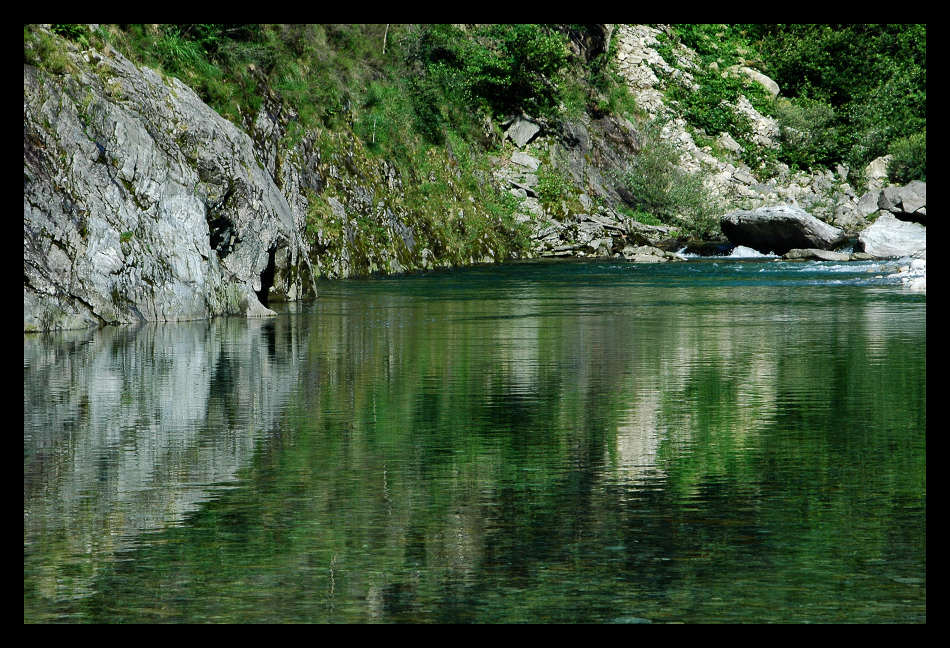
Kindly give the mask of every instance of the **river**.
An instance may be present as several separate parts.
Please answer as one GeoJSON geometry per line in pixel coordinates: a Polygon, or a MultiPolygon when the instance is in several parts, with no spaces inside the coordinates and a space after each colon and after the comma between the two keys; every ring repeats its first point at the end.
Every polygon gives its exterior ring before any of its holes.
{"type": "Polygon", "coordinates": [[[892,277],[898,262],[794,263],[765,258],[701,260],[655,265],[603,260],[513,263],[398,277],[323,282],[318,301],[281,306],[277,318],[115,327],[24,336],[24,618],[25,622],[604,623],[924,623],[926,619],[926,295],[908,292],[892,277]]]}

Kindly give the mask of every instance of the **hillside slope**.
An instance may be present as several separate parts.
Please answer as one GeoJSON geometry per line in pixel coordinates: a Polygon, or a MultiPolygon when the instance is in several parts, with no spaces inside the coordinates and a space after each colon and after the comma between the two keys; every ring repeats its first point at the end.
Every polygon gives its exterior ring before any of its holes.
{"type": "Polygon", "coordinates": [[[303,26],[157,26],[27,25],[24,34],[24,329],[33,330],[205,318],[220,315],[268,316],[271,301],[313,298],[317,279],[400,272],[540,256],[619,256],[642,261],[670,261],[678,248],[720,238],[719,217],[731,209],[790,203],[825,221],[857,233],[872,214],[867,197],[887,182],[880,160],[869,179],[847,168],[796,170],[778,160],[789,133],[770,113],[781,90],[748,60],[724,71],[684,44],[670,26],[581,25],[552,30],[538,26],[391,26],[303,26]],[[725,78],[733,100],[719,102],[726,130],[712,133],[698,128],[690,98],[725,78]],[[527,72],[518,79],[505,64],[527,72]]]}

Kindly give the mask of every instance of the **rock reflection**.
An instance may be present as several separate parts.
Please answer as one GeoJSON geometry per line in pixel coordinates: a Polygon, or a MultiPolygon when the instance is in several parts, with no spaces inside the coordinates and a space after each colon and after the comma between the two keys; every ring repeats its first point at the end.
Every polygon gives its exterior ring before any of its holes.
{"type": "MultiPolygon", "coordinates": [[[[47,552],[54,543],[63,568],[94,553],[97,562],[109,561],[117,553],[135,546],[140,534],[178,524],[218,491],[237,479],[238,472],[249,463],[258,440],[272,431],[296,379],[297,341],[292,317],[266,321],[229,318],[193,324],[147,324],[137,328],[107,328],[97,331],[59,333],[49,337],[24,336],[24,542],[28,555],[36,542],[47,552]]],[[[57,583],[61,575],[47,574],[57,583]]],[[[81,593],[81,581],[72,584],[81,593]]]]}
{"type": "MultiPolygon", "coordinates": [[[[539,620],[592,621],[631,617],[681,619],[666,608],[703,609],[702,620],[721,613],[705,591],[756,617],[754,606],[790,596],[779,584],[843,547],[868,556],[889,555],[893,528],[919,529],[916,519],[898,528],[874,511],[899,511],[923,489],[923,464],[915,447],[925,426],[925,381],[918,373],[925,324],[920,309],[907,310],[902,294],[876,319],[874,294],[808,289],[807,296],[775,286],[739,287],[622,284],[624,268],[599,280],[534,281],[524,267],[483,281],[475,271],[404,280],[339,282],[321,290],[321,300],[271,321],[226,320],[194,325],[164,325],[25,341],[25,544],[30,618],[63,617],[63,610],[91,619],[165,621],[317,622],[539,620]],[[888,326],[882,364],[870,363],[877,329],[888,326]],[[859,537],[845,511],[860,511],[868,533],[859,537]],[[769,575],[756,585],[741,581],[752,565],[769,575]]],[[[844,562],[806,585],[854,577],[844,562]]],[[[917,579],[915,553],[903,575],[917,579]]]]}

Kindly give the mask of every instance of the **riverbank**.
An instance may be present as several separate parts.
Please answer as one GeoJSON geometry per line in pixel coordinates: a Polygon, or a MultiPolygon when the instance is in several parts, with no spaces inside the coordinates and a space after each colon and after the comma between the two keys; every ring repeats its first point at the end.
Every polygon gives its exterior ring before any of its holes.
{"type": "Polygon", "coordinates": [[[849,169],[795,171],[786,165],[750,166],[749,149],[781,151],[788,143],[756,90],[764,80],[754,75],[731,89],[742,90],[729,105],[752,122],[755,134],[752,141],[737,132],[714,145],[690,123],[689,107],[676,100],[678,90],[710,82],[707,63],[687,46],[668,43],[679,32],[670,26],[588,25],[565,34],[538,26],[501,26],[455,32],[456,26],[406,26],[393,30],[388,58],[370,48],[358,55],[349,49],[362,42],[374,26],[251,26],[226,44],[244,48],[245,39],[273,38],[274,56],[289,56],[296,43],[313,41],[318,51],[364,62],[349,85],[360,90],[328,114],[306,114],[313,106],[329,107],[298,91],[308,82],[299,69],[271,77],[247,61],[241,68],[215,68],[212,45],[186,40],[168,26],[26,25],[24,51],[24,329],[29,331],[238,315],[270,318],[273,304],[317,297],[316,280],[387,274],[538,257],[613,257],[651,263],[677,260],[676,250],[719,247],[722,215],[734,210],[793,203],[830,226],[854,233],[867,229],[886,183],[887,165],[881,157],[862,173],[869,184],[863,195],[849,169]],[[522,43],[545,44],[544,55],[556,62],[561,86],[545,106],[526,103],[518,108],[477,103],[475,79],[457,77],[470,85],[472,106],[452,104],[429,67],[421,78],[419,65],[436,65],[418,48],[452,35],[440,48],[462,47],[453,56],[475,60],[484,44],[524,30],[522,43]],[[168,44],[210,48],[193,54],[208,65],[150,58],[168,44]],[[226,102],[214,79],[236,93],[242,87],[250,94],[226,102]]]}

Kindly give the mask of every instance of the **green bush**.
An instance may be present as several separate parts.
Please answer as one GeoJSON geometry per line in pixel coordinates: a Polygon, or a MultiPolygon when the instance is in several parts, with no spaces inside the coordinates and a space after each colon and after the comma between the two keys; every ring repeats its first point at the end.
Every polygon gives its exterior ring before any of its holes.
{"type": "Polygon", "coordinates": [[[535,24],[500,24],[486,25],[464,30],[452,25],[421,25],[403,44],[408,64],[421,68],[422,75],[437,72],[449,101],[454,103],[472,98],[499,114],[524,111],[536,115],[550,115],[555,113],[559,104],[561,73],[567,62],[566,37],[549,27],[535,24]]]}
{"type": "Polygon", "coordinates": [[[76,42],[83,46],[88,47],[89,43],[87,35],[88,29],[85,24],[51,24],[50,28],[52,32],[63,37],[76,42]]]}
{"type": "Polygon", "coordinates": [[[630,218],[642,224],[651,225],[662,225],[663,223],[653,215],[643,211],[630,209],[631,208],[621,207],[619,211],[630,218]]]}
{"type": "Polygon", "coordinates": [[[899,139],[892,143],[888,150],[889,154],[893,156],[888,166],[888,178],[892,183],[903,184],[915,180],[926,180],[926,129],[911,136],[899,139]]]}
{"type": "Polygon", "coordinates": [[[808,169],[816,165],[829,165],[837,161],[840,143],[835,122],[835,111],[829,104],[820,101],[802,98],[795,100],[780,99],[775,103],[774,116],[780,128],[780,160],[793,168],[808,169]]]}
{"type": "Polygon", "coordinates": [[[836,142],[821,155],[821,163],[830,165],[843,160],[851,169],[860,168],[886,152],[890,143],[918,132],[926,127],[926,26],[918,24],[761,24],[741,26],[758,45],[764,64],[763,71],[778,83],[786,97],[817,102],[833,107],[834,115],[825,127],[837,129],[836,142]]]}
{"type": "Polygon", "coordinates": [[[673,144],[661,137],[662,123],[654,120],[643,131],[643,142],[640,153],[634,156],[626,170],[617,178],[633,197],[632,208],[653,216],[663,223],[670,224],[680,219],[685,222],[686,227],[697,234],[706,235],[713,233],[718,226],[716,218],[718,204],[705,188],[703,172],[690,173],[680,166],[680,153],[673,144]]]}
{"type": "Polygon", "coordinates": [[[24,25],[24,63],[36,66],[56,75],[64,74],[72,68],[72,64],[67,57],[59,39],[47,32],[38,30],[35,25],[24,25]]]}
{"type": "Polygon", "coordinates": [[[570,190],[570,185],[562,175],[549,167],[545,166],[540,169],[537,174],[538,180],[536,190],[540,204],[550,213],[560,213],[561,209],[561,203],[571,197],[570,190]]]}

